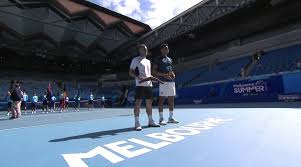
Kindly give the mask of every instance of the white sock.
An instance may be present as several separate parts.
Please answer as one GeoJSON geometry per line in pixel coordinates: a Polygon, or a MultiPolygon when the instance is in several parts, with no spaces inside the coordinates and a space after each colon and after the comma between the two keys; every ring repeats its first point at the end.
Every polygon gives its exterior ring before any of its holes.
{"type": "Polygon", "coordinates": [[[160,119],[163,120],[163,112],[159,112],[160,119]]]}
{"type": "Polygon", "coordinates": [[[139,121],[139,116],[135,117],[135,125],[140,124],[139,121]]]}
{"type": "Polygon", "coordinates": [[[150,123],[154,122],[153,117],[152,119],[152,115],[148,115],[148,118],[150,123]]]}
{"type": "Polygon", "coordinates": [[[172,119],[173,117],[173,111],[169,111],[169,118],[172,119]]]}

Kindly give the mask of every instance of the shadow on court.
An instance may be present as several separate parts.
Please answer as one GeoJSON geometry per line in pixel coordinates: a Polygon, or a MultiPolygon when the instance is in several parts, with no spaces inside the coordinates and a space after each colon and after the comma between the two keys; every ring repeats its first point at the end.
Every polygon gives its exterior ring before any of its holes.
{"type": "MultiPolygon", "coordinates": [[[[120,133],[135,131],[135,129],[133,128],[123,128],[125,129],[120,129],[104,131],[91,133],[84,134],[82,135],[72,136],[64,138],[50,140],[49,142],[62,142],[71,140],[87,138],[94,139],[100,138],[104,136],[114,136],[119,134],[120,133]]],[[[144,129],[149,128],[148,126],[143,126],[142,128],[144,129]]]]}
{"type": "Polygon", "coordinates": [[[5,121],[10,120],[9,117],[7,118],[0,118],[0,121],[5,121]]]}

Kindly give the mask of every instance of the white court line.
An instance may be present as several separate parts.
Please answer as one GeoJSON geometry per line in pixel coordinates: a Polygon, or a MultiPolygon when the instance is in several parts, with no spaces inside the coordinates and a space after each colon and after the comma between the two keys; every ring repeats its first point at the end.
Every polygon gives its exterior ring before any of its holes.
{"type": "MultiPolygon", "coordinates": [[[[104,118],[94,119],[83,120],[77,121],[71,121],[56,123],[43,124],[41,125],[26,126],[14,128],[9,128],[0,130],[0,132],[12,130],[16,130],[23,129],[31,128],[42,127],[50,125],[56,125],[65,124],[78,123],[92,121],[97,120],[110,119],[115,118],[120,116],[118,115],[116,116],[108,117],[104,118]]],[[[14,121],[19,121],[17,120],[11,120],[14,121]]],[[[142,115],[147,115],[145,114],[144,114],[142,115]]]]}
{"type": "MultiPolygon", "coordinates": [[[[1,129],[0,132],[8,131],[11,130],[15,130],[31,128],[42,127],[50,125],[58,125],[63,124],[78,123],[85,122],[97,120],[109,119],[116,118],[121,118],[120,115],[114,115],[116,116],[111,116],[102,118],[94,119],[81,120],[75,121],[71,121],[56,123],[48,123],[39,125],[27,126],[12,128],[1,129]]],[[[40,116],[57,116],[57,114],[61,114],[62,113],[59,113],[55,114],[50,114],[32,115],[28,115],[29,117],[40,116]]],[[[188,108],[186,109],[180,108],[176,110],[184,110],[186,112],[185,110],[187,110],[195,112],[195,110],[209,110],[207,109],[200,108],[200,109],[195,108],[195,109],[188,108]]],[[[89,112],[83,111],[79,111],[81,112],[67,113],[63,113],[64,115],[67,114],[86,114],[89,112]]],[[[147,113],[143,112],[139,114],[142,115],[147,115],[147,113]]],[[[13,121],[19,121],[17,120],[10,120],[13,121]]],[[[132,117],[133,115],[129,116],[127,117],[132,117]]],[[[211,110],[215,110],[217,109],[213,109],[211,110]]],[[[224,108],[227,109],[228,111],[228,108],[224,108]]],[[[219,107],[218,110],[220,110],[219,107]]],[[[124,115],[123,118],[125,117],[124,115]]],[[[127,107],[126,109],[128,109],[127,107]]],[[[222,107],[221,109],[223,109],[222,107]]],[[[118,108],[117,110],[119,110],[118,108]]]]}

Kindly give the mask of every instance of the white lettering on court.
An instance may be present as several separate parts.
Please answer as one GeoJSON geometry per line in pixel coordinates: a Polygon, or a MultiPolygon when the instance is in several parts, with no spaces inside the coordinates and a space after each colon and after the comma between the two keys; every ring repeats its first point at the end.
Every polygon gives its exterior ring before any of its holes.
{"type": "Polygon", "coordinates": [[[131,139],[129,139],[127,140],[137,144],[148,147],[148,148],[157,149],[164,147],[172,143],[164,141],[163,142],[157,143],[156,144],[141,140],[133,138],[131,139]]]}
{"type": "Polygon", "coordinates": [[[152,151],[151,149],[143,148],[138,150],[132,151],[128,150],[133,148],[135,147],[131,145],[119,146],[119,145],[127,143],[126,141],[120,141],[118,142],[107,144],[105,146],[110,149],[128,158],[132,158],[145,153],[152,151]]]}
{"type": "Polygon", "coordinates": [[[134,138],[129,139],[126,141],[119,141],[107,144],[103,146],[113,151],[110,151],[100,146],[97,147],[88,152],[84,153],[62,154],[69,167],[89,167],[82,159],[88,159],[93,158],[98,155],[102,156],[105,159],[114,164],[126,160],[118,155],[128,158],[132,158],[152,151],[152,149],[158,149],[183,140],[188,136],[191,136],[199,134],[203,131],[212,129],[214,127],[232,120],[233,119],[224,119],[208,118],[206,120],[185,125],[178,128],[169,129],[165,130],[165,133],[153,133],[145,135],[145,137],[155,139],[160,140],[160,142],[154,143],[134,138]],[[130,144],[135,144],[141,147],[139,149],[132,149],[136,147],[130,144]]]}
{"type": "Polygon", "coordinates": [[[124,160],[124,159],[103,148],[99,146],[86,153],[68,154],[64,154],[62,155],[70,167],[88,167],[84,162],[82,159],[86,159],[96,157],[94,156],[100,155],[104,157],[104,158],[108,160],[112,163],[116,163],[124,160]]]}

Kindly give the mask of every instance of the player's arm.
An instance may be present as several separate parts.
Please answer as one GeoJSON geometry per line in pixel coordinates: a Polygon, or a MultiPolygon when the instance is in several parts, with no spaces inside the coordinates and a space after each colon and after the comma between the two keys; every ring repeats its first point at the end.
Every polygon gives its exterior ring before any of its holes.
{"type": "Polygon", "coordinates": [[[144,79],[140,77],[135,74],[135,70],[130,68],[129,71],[129,75],[134,78],[137,78],[139,80],[144,79]]]}
{"type": "Polygon", "coordinates": [[[136,63],[137,62],[133,59],[130,65],[129,71],[129,75],[134,78],[140,77],[138,76],[137,76],[135,72],[135,68],[137,67],[136,63]]]}
{"type": "Polygon", "coordinates": [[[158,66],[156,65],[154,65],[152,70],[152,74],[153,74],[157,77],[168,77],[168,74],[162,73],[161,74],[158,70],[158,66]]]}
{"type": "Polygon", "coordinates": [[[175,79],[176,76],[174,72],[172,70],[169,75],[172,79],[175,79]]]}
{"type": "Polygon", "coordinates": [[[129,75],[134,78],[136,78],[135,71],[136,70],[130,69],[129,70],[129,75]]]}
{"type": "MultiPolygon", "coordinates": [[[[175,79],[176,75],[175,75],[174,71],[171,71],[169,75],[172,79],[175,79]]],[[[172,69],[174,68],[173,64],[173,60],[171,58],[172,65],[171,63],[172,69]]]]}

